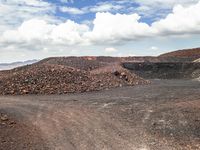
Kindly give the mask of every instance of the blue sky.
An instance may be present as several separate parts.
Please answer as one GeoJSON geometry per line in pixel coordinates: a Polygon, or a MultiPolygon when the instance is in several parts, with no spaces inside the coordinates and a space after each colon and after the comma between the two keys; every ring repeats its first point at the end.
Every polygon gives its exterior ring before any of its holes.
{"type": "Polygon", "coordinates": [[[0,62],[6,62],[21,61],[31,59],[40,59],[52,56],[69,56],[73,55],[78,56],[92,55],[97,56],[101,55],[116,56],[142,56],[149,55],[154,56],[177,49],[191,48],[200,46],[200,0],[112,0],[108,1],[104,0],[0,0],[0,53],[0,62]]]}
{"type": "MultiPolygon", "coordinates": [[[[140,13],[136,9],[141,7],[141,4],[137,3],[133,1],[128,1],[112,0],[108,1],[104,0],[75,0],[71,1],[59,0],[46,0],[46,2],[49,2],[56,5],[57,7],[55,15],[64,19],[68,18],[69,19],[76,20],[76,22],[81,23],[82,21],[89,20],[93,20],[95,17],[97,11],[85,11],[85,13],[83,14],[79,14],[67,13],[60,10],[59,7],[67,7],[79,9],[81,10],[81,9],[98,7],[109,5],[117,6],[121,6],[122,7],[118,9],[108,8],[104,8],[105,11],[101,11],[99,12],[104,12],[108,11],[113,13],[114,14],[119,13],[123,14],[127,14],[136,12],[140,13]]],[[[141,13],[142,16],[141,21],[145,21],[146,23],[151,24],[158,16],[167,14],[167,12],[170,12],[170,8],[164,8],[166,9],[159,10],[152,16],[146,16],[141,13]]]]}

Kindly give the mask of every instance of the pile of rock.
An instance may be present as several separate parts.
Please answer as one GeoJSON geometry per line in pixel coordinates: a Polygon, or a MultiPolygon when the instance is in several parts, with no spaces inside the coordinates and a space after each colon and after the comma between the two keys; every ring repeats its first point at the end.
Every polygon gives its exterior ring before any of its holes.
{"type": "Polygon", "coordinates": [[[6,77],[4,74],[4,77],[0,79],[0,94],[6,95],[9,94],[17,95],[22,94],[56,94],[75,92],[80,92],[85,91],[87,90],[87,86],[91,81],[91,79],[88,73],[83,71],[68,67],[56,65],[35,65],[22,69],[21,68],[14,70],[10,71],[6,77]]]}
{"type": "MultiPolygon", "coordinates": [[[[59,94],[72,93],[76,93],[106,89],[114,87],[127,86],[133,85],[144,84],[148,83],[147,81],[141,78],[125,69],[120,68],[113,71],[108,70],[106,73],[101,71],[97,73],[92,73],[92,71],[85,71],[84,69],[80,69],[72,67],[70,67],[63,63],[64,64],[48,63],[43,61],[38,63],[24,67],[20,67],[9,71],[0,72],[0,95],[13,95],[36,94],[59,94]]],[[[101,70],[101,65],[98,69],[97,66],[94,68],[101,70]]],[[[77,63],[81,65],[81,62],[77,63]]],[[[60,61],[64,62],[65,60],[60,61]]],[[[58,62],[59,60],[55,60],[58,62]]],[[[92,65],[92,60],[91,63],[92,65]]]]}
{"type": "Polygon", "coordinates": [[[114,87],[131,86],[143,84],[147,84],[150,83],[150,82],[141,78],[134,74],[129,72],[130,71],[124,70],[119,70],[117,71],[108,73],[102,73],[96,74],[93,76],[95,80],[98,83],[97,88],[103,89],[106,88],[114,87]]]}

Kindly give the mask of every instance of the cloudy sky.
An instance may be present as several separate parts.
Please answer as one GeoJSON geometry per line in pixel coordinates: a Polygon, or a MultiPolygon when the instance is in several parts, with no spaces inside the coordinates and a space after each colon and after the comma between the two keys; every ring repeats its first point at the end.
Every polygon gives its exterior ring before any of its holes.
{"type": "Polygon", "coordinates": [[[40,59],[51,56],[69,56],[98,55],[121,56],[156,55],[177,49],[200,47],[200,0],[111,0],[107,1],[103,0],[0,0],[0,62],[6,62],[21,61],[31,59],[40,59]]]}

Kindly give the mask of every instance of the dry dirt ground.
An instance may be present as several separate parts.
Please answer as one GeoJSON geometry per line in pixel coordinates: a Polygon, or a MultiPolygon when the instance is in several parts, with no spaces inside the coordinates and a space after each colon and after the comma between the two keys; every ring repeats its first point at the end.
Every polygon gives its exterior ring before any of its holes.
{"type": "Polygon", "coordinates": [[[57,95],[45,96],[0,96],[0,150],[18,150],[29,149],[38,150],[42,149],[63,150],[191,150],[196,150],[200,149],[200,82],[188,80],[153,80],[151,84],[132,87],[125,87],[113,89],[105,91],[84,93],[82,94],[57,95]]]}

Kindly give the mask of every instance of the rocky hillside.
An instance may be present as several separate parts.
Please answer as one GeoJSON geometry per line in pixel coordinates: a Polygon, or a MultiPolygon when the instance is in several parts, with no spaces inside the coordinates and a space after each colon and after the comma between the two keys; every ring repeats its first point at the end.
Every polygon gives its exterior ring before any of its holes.
{"type": "Polygon", "coordinates": [[[194,79],[200,77],[200,63],[186,62],[168,62],[150,63],[151,62],[145,63],[147,62],[141,63],[136,63],[126,62],[128,63],[123,63],[124,67],[130,70],[136,74],[144,78],[149,79],[155,78],[162,79],[183,79],[181,78],[190,79],[194,79]]]}
{"type": "Polygon", "coordinates": [[[158,57],[169,57],[184,58],[191,58],[195,60],[195,59],[200,58],[200,48],[195,48],[193,49],[188,49],[180,50],[164,54],[163,54],[158,57]]]}

